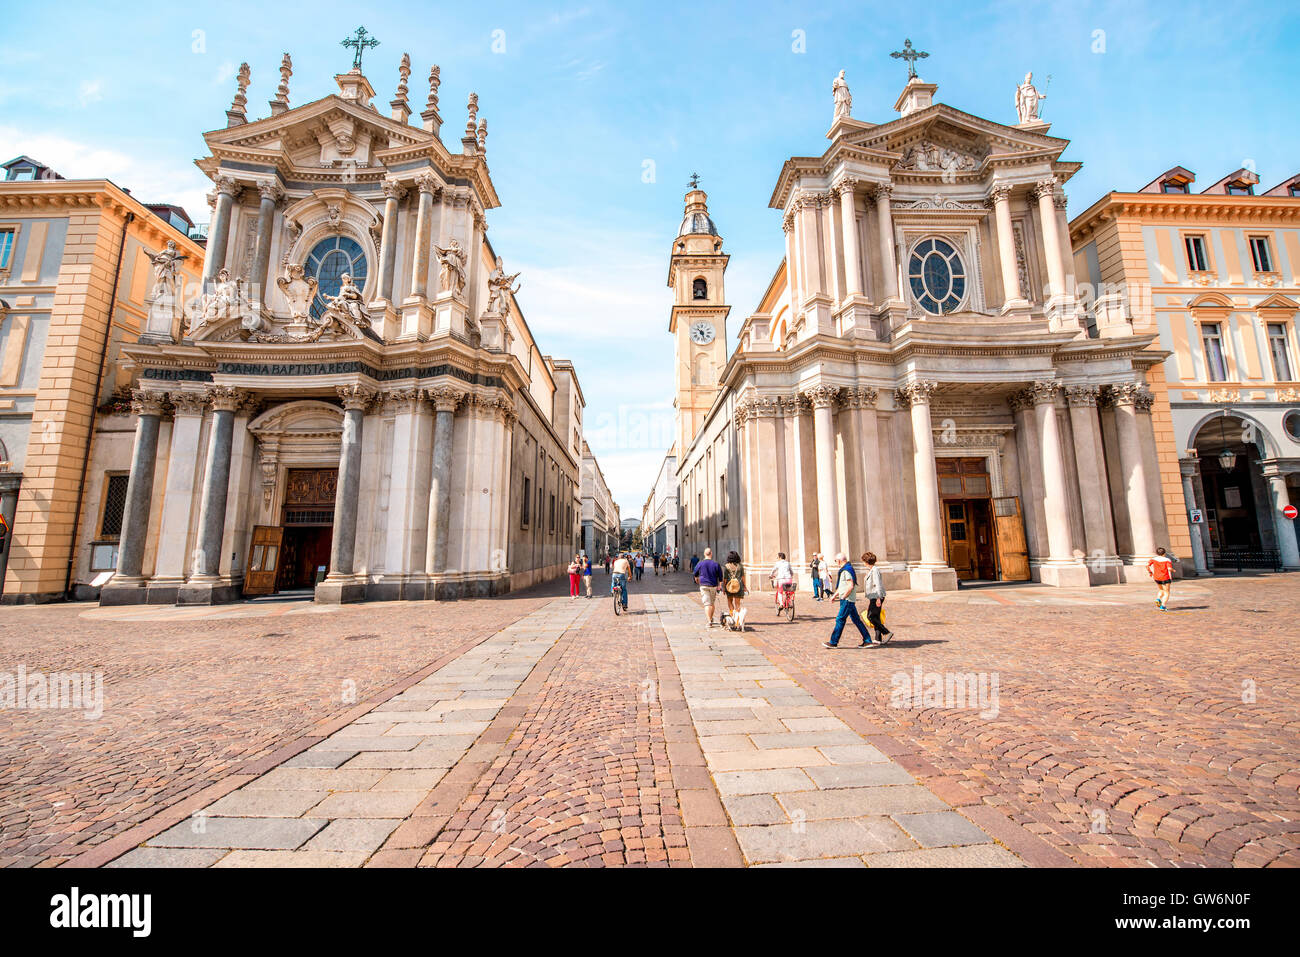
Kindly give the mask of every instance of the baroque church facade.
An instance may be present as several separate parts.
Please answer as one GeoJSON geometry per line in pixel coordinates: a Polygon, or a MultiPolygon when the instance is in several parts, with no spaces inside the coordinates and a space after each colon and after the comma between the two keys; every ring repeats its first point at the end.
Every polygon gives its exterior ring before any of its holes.
{"type": "Polygon", "coordinates": [[[159,282],[140,338],[121,349],[134,374],[130,409],[103,421],[95,438],[93,470],[129,473],[116,571],[100,592],[102,603],[216,603],[276,591],[313,589],[317,601],[447,598],[501,593],[560,574],[579,543],[582,397],[572,364],[542,354],[514,297],[519,286],[487,239],[487,213],[500,205],[487,162],[487,126],[471,93],[460,143],[449,142],[442,131],[439,67],[432,67],[424,109],[411,121],[409,56],[402,57],[396,94],[384,112],[360,66],[361,47],[351,71],[335,76],[339,92],[296,107],[289,104],[290,58],[286,55],[268,117],[248,118],[246,63],[225,126],[205,135],[207,155],[196,163],[213,182],[211,223],[196,294],[159,282]]]}
{"type": "Polygon", "coordinates": [[[676,291],[670,326],[677,344],[678,472],[682,553],[739,551],[757,588],[781,551],[805,577],[812,554],[875,552],[890,586],[946,591],[962,580],[1034,580],[1064,587],[1142,578],[1154,548],[1186,540],[1180,485],[1160,482],[1169,417],[1156,335],[1116,321],[1099,332],[1075,281],[1063,188],[1081,164],[1061,159],[1069,141],[1049,135],[1030,76],[1016,89],[1017,122],[1004,125],[935,101],[936,88],[910,71],[893,119],[878,124],[853,118],[843,73],[834,83],[835,110],[826,151],[785,161],[769,203],[782,214],[786,253],[761,300],[739,327],[737,349],[726,355],[725,253],[702,191],[692,188],[670,261],[669,285],[676,291]]]}

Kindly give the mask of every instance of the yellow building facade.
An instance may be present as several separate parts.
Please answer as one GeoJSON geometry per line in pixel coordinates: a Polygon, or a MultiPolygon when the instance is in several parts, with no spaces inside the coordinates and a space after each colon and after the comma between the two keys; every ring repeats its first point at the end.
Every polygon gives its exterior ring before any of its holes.
{"type": "Polygon", "coordinates": [[[1300,566],[1295,523],[1285,511],[1300,500],[1300,355],[1295,326],[1300,309],[1300,174],[1262,192],[1255,172],[1240,168],[1201,191],[1193,191],[1194,173],[1175,166],[1136,192],[1111,192],[1069,224],[1077,274],[1094,299],[1090,317],[1100,337],[1155,334],[1169,358],[1149,372],[1152,388],[1167,391],[1169,420],[1156,424],[1160,473],[1174,553],[1191,557],[1197,571],[1300,566]],[[1180,553],[1180,537],[1190,545],[1180,553]]]}
{"type": "Polygon", "coordinates": [[[117,361],[119,343],[135,341],[142,333],[154,291],[154,259],[172,243],[179,256],[174,273],[177,298],[198,281],[204,250],[182,230],[108,180],[70,180],[32,176],[0,182],[0,460],[0,509],[10,530],[0,555],[4,603],[61,599],[81,581],[112,572],[121,517],[114,504],[125,479],[91,472],[88,449],[97,409],[111,405],[118,390],[127,385],[117,361]]]}

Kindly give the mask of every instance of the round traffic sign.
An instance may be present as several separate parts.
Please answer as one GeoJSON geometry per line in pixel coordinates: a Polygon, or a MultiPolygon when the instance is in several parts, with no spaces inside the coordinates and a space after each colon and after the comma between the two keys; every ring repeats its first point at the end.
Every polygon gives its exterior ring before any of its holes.
{"type": "Polygon", "coordinates": [[[1293,505],[1287,505],[1283,508],[1282,512],[1285,518],[1290,519],[1295,519],[1298,513],[1297,508],[1293,505]]]}

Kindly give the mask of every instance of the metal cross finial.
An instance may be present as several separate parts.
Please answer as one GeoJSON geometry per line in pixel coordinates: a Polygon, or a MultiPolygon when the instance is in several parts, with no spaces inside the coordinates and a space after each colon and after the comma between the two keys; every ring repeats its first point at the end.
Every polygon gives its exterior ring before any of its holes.
{"type": "Polygon", "coordinates": [[[697,173],[693,173],[689,180],[689,184],[692,189],[698,189],[699,183],[699,177],[697,173]]]}
{"type": "Polygon", "coordinates": [[[891,58],[900,58],[907,61],[909,80],[918,77],[915,67],[915,60],[922,58],[927,58],[929,53],[915,50],[912,46],[910,39],[905,39],[904,50],[890,53],[891,58]]]}
{"type": "Polygon", "coordinates": [[[341,41],[341,45],[355,48],[353,67],[354,71],[360,72],[362,64],[362,59],[365,48],[372,48],[378,46],[380,41],[369,37],[368,32],[364,26],[360,26],[353,36],[341,41]]]}

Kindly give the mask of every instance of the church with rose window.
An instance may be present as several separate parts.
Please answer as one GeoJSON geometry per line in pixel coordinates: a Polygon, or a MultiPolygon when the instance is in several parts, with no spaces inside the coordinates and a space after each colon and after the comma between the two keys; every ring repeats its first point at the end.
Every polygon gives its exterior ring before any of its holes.
{"type": "Polygon", "coordinates": [[[739,323],[736,349],[727,353],[726,254],[703,192],[693,182],[669,260],[669,286],[675,291],[669,326],[677,344],[679,524],[683,554],[741,552],[755,587],[766,587],[766,571],[783,552],[805,580],[813,555],[876,553],[889,587],[946,591],[961,582],[1026,581],[1078,587],[1146,578],[1145,565],[1157,547],[1165,547],[1192,571],[1181,486],[1167,478],[1158,438],[1171,430],[1158,336],[1134,327],[1123,302],[1112,303],[1099,329],[1093,301],[1077,283],[1066,215],[1065,187],[1080,167],[1038,113],[1043,96],[1027,74],[1004,121],[974,115],[935,99],[938,86],[917,76],[911,62],[924,55],[908,46],[898,56],[909,60],[909,77],[890,118],[855,119],[844,73],[833,82],[834,110],[824,150],[784,160],[769,201],[783,227],[785,253],[761,299],[739,323]],[[703,303],[691,294],[701,278],[709,291],[703,303]]]}

